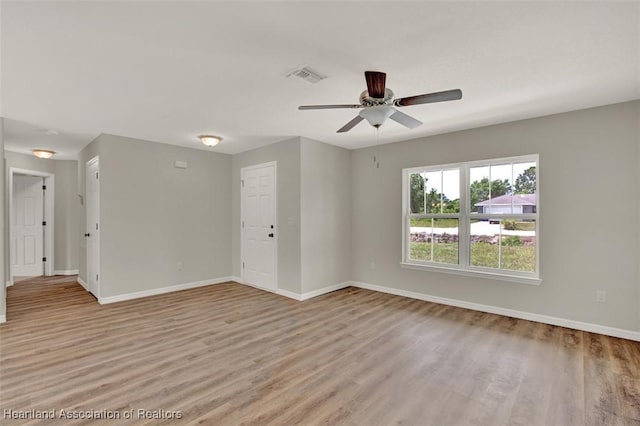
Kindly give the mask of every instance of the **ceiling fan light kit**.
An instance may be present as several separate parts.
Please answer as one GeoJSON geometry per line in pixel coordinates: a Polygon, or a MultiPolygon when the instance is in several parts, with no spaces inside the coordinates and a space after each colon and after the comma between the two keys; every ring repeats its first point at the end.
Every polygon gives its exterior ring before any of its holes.
{"type": "Polygon", "coordinates": [[[362,110],[359,112],[359,116],[367,120],[369,124],[378,129],[390,116],[394,114],[395,110],[394,108],[388,105],[375,105],[362,110]]]}
{"type": "Polygon", "coordinates": [[[360,96],[360,104],[313,105],[299,106],[298,110],[358,108],[362,109],[358,115],[348,123],[336,132],[343,133],[349,131],[364,119],[377,129],[385,123],[389,118],[410,129],[420,126],[422,122],[394,108],[431,103],[458,100],[462,98],[462,92],[459,88],[451,90],[395,99],[393,91],[386,87],[386,73],[375,71],[365,71],[365,77],[367,88],[360,96]]]}

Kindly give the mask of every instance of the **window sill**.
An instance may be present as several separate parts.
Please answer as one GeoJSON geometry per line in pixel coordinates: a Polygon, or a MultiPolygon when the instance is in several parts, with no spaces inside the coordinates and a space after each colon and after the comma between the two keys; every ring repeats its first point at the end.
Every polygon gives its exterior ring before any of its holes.
{"type": "Polygon", "coordinates": [[[540,285],[543,280],[539,278],[490,272],[471,270],[461,269],[443,266],[429,265],[411,263],[401,262],[401,268],[410,269],[452,274],[473,277],[477,277],[511,282],[532,285],[540,285]]]}

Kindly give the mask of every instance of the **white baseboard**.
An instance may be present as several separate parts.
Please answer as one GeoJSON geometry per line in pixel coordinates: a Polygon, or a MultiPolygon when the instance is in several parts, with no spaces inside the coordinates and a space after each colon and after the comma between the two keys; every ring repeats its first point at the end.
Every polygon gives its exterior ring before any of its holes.
{"type": "Polygon", "coordinates": [[[89,291],[87,283],[79,276],[78,275],[76,281],[87,291],[89,291]]]}
{"type": "Polygon", "coordinates": [[[55,270],[53,271],[53,275],[63,275],[68,276],[73,275],[77,275],[79,274],[79,270],[77,269],[73,270],[55,270]]]}
{"type": "Polygon", "coordinates": [[[101,304],[107,304],[140,298],[157,295],[178,291],[227,282],[232,281],[232,277],[230,276],[200,281],[181,284],[165,287],[152,289],[136,292],[106,297],[99,297],[97,301],[101,304]]]}
{"type": "Polygon", "coordinates": [[[9,287],[14,285],[14,284],[13,280],[9,280],[7,281],[6,282],[6,287],[9,287]]]}
{"type": "Polygon", "coordinates": [[[298,301],[302,301],[305,300],[347,287],[352,283],[348,282],[341,283],[310,292],[302,294],[297,293],[287,290],[279,288],[274,291],[256,286],[248,283],[243,282],[241,278],[236,276],[232,276],[231,280],[240,284],[246,285],[260,290],[272,292],[298,301]]]}
{"type": "Polygon", "coordinates": [[[301,294],[282,289],[277,289],[276,293],[283,296],[300,301],[304,301],[325,294],[345,288],[351,286],[351,282],[343,282],[305,293],[301,294]]]}
{"type": "Polygon", "coordinates": [[[5,323],[6,321],[6,315],[0,315],[0,324],[5,323]]]}
{"type": "Polygon", "coordinates": [[[296,300],[300,301],[301,295],[287,290],[281,289],[277,289],[274,291],[253,285],[249,283],[244,282],[240,277],[236,276],[232,276],[230,280],[240,284],[244,285],[264,291],[270,292],[290,298],[296,300]]]}
{"type": "Polygon", "coordinates": [[[567,319],[509,309],[463,301],[392,288],[360,282],[351,282],[350,286],[406,297],[440,304],[447,305],[516,318],[558,326],[590,332],[637,341],[640,341],[640,332],[567,319]]]}
{"type": "Polygon", "coordinates": [[[233,281],[239,284],[254,288],[258,290],[264,291],[272,293],[279,294],[279,290],[273,290],[261,287],[245,282],[241,281],[241,279],[237,277],[231,277],[234,278],[230,281],[233,281]]]}
{"type": "Polygon", "coordinates": [[[343,282],[316,290],[310,292],[304,293],[300,296],[300,300],[307,300],[324,294],[343,289],[352,285],[351,282],[343,282]]]}
{"type": "Polygon", "coordinates": [[[299,301],[302,301],[302,295],[301,295],[297,293],[282,289],[277,289],[275,294],[281,295],[285,297],[299,301]]]}
{"type": "Polygon", "coordinates": [[[249,283],[244,282],[241,278],[236,276],[231,276],[231,280],[237,283],[261,290],[277,294],[299,301],[301,300],[301,295],[297,293],[282,289],[277,289],[274,291],[256,286],[249,283]]]}

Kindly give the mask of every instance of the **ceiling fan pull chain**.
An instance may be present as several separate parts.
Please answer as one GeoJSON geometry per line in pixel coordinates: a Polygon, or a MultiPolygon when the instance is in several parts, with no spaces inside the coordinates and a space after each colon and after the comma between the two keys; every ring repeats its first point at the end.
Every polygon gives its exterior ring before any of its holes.
{"type": "MultiPolygon", "coordinates": [[[[376,153],[378,152],[379,142],[379,135],[380,127],[376,127],[375,129],[376,133],[376,153]]],[[[377,155],[375,155],[374,158],[376,158],[375,165],[376,163],[376,168],[378,169],[380,168],[380,164],[378,160],[377,162],[377,155]]]]}

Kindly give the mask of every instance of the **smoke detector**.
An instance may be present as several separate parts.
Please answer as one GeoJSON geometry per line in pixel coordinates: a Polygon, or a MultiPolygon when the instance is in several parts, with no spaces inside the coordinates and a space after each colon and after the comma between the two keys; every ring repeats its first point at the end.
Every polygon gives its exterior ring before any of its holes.
{"type": "Polygon", "coordinates": [[[286,77],[290,77],[292,76],[297,77],[307,82],[314,84],[326,78],[327,77],[321,74],[307,66],[303,66],[292,71],[287,74],[286,73],[286,77]]]}

